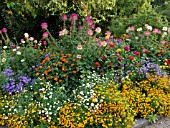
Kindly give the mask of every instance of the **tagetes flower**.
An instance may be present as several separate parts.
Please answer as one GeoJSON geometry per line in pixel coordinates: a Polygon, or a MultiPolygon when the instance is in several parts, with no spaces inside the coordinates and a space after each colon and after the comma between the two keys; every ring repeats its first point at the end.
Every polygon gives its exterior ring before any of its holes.
{"type": "Polygon", "coordinates": [[[48,61],[50,61],[50,59],[51,58],[47,57],[43,60],[48,61]]]}

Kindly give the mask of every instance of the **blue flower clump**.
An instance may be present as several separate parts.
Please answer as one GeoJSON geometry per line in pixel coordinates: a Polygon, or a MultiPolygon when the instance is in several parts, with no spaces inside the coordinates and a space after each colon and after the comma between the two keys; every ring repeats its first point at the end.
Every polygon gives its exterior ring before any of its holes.
{"type": "Polygon", "coordinates": [[[29,78],[28,75],[19,74],[15,74],[10,68],[6,68],[8,69],[5,69],[2,73],[6,79],[6,82],[4,88],[3,86],[3,90],[8,92],[10,94],[18,92],[22,92],[23,88],[27,86],[25,85],[32,84],[33,84],[34,79],[29,78]]]}

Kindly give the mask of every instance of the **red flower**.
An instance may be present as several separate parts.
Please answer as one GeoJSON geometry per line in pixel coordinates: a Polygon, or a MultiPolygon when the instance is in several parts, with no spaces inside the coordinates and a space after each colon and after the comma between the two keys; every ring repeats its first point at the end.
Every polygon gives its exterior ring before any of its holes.
{"type": "Polygon", "coordinates": [[[110,45],[110,48],[114,48],[114,44],[112,42],[110,45]]]}
{"type": "Polygon", "coordinates": [[[34,49],[38,49],[38,46],[34,46],[34,49]]]}
{"type": "Polygon", "coordinates": [[[106,61],[106,57],[104,56],[102,56],[102,60],[105,61],[106,61]]]}
{"type": "Polygon", "coordinates": [[[112,66],[112,62],[109,62],[108,65],[111,66],[112,66]]]}
{"type": "Polygon", "coordinates": [[[116,39],[118,37],[114,36],[113,35],[113,39],[116,39]]]}
{"type": "Polygon", "coordinates": [[[96,62],[94,63],[95,67],[99,67],[100,65],[100,63],[98,62],[96,62]]]}
{"type": "Polygon", "coordinates": [[[137,56],[140,56],[140,52],[135,52],[136,57],[137,56]]]}
{"type": "Polygon", "coordinates": [[[149,54],[149,51],[147,50],[143,51],[147,54],[149,54]]]}
{"type": "Polygon", "coordinates": [[[130,60],[134,60],[134,57],[132,56],[129,57],[130,60]]]}

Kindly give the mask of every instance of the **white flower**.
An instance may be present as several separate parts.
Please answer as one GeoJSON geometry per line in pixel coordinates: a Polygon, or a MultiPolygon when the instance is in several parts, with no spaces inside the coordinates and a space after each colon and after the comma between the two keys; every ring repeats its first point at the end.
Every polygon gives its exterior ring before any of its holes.
{"type": "Polygon", "coordinates": [[[43,113],[44,113],[44,110],[40,111],[43,113]]]}
{"type": "Polygon", "coordinates": [[[142,31],[142,27],[141,27],[137,29],[138,32],[142,31]]]}
{"type": "Polygon", "coordinates": [[[101,31],[101,28],[99,27],[98,27],[94,30],[98,33],[102,32],[101,31]]]}
{"type": "Polygon", "coordinates": [[[29,40],[32,41],[34,40],[34,37],[30,37],[29,40]]]}
{"type": "Polygon", "coordinates": [[[18,49],[20,49],[20,46],[15,47],[18,49]]]}
{"type": "Polygon", "coordinates": [[[164,28],[161,30],[166,31],[169,29],[167,27],[162,27],[164,28]]]}
{"type": "Polygon", "coordinates": [[[22,59],[21,62],[24,62],[26,60],[22,59]]]}
{"type": "Polygon", "coordinates": [[[7,49],[7,46],[3,46],[3,49],[7,49]]]}
{"type": "Polygon", "coordinates": [[[49,112],[49,115],[52,115],[52,112],[49,112]]]}
{"type": "Polygon", "coordinates": [[[126,33],[129,33],[129,27],[126,31],[126,33]]]}
{"type": "Polygon", "coordinates": [[[20,42],[24,44],[26,42],[23,40],[20,42]]]}
{"type": "Polygon", "coordinates": [[[14,52],[17,50],[15,49],[11,50],[14,52]]]}
{"type": "Polygon", "coordinates": [[[92,107],[96,104],[93,103],[91,103],[91,107],[92,107]]]}
{"type": "Polygon", "coordinates": [[[24,34],[25,38],[29,38],[29,34],[27,33],[24,34]]]}
{"type": "Polygon", "coordinates": [[[153,31],[152,30],[152,26],[147,26],[147,30],[153,31]]]}
{"type": "Polygon", "coordinates": [[[80,91],[80,94],[83,95],[84,95],[83,91],[80,91]]]}
{"type": "Polygon", "coordinates": [[[6,62],[6,58],[3,58],[2,61],[3,63],[6,62]]]}
{"type": "Polygon", "coordinates": [[[37,43],[39,41],[35,40],[34,39],[34,43],[37,43]]]}
{"type": "Polygon", "coordinates": [[[80,59],[81,57],[81,55],[77,55],[76,58],[80,59]]]}
{"type": "Polygon", "coordinates": [[[21,55],[21,52],[19,51],[17,51],[17,55],[21,55]]]}

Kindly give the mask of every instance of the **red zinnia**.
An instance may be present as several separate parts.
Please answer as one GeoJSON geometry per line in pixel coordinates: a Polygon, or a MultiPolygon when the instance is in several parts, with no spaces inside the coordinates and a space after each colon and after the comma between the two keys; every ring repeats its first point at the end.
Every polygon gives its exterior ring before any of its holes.
{"type": "Polygon", "coordinates": [[[112,42],[110,45],[110,48],[114,48],[114,44],[112,42]]]}
{"type": "Polygon", "coordinates": [[[119,57],[118,60],[121,61],[124,59],[121,57],[119,57]]]}
{"type": "Polygon", "coordinates": [[[95,67],[99,67],[100,65],[100,63],[98,62],[96,62],[94,63],[95,67]]]}
{"type": "Polygon", "coordinates": [[[105,61],[106,59],[106,57],[104,56],[102,56],[102,60],[105,61]]]}
{"type": "Polygon", "coordinates": [[[134,60],[134,57],[132,56],[129,57],[130,60],[134,60]]]}
{"type": "Polygon", "coordinates": [[[149,54],[149,51],[147,50],[143,51],[147,54],[149,54]]]}

